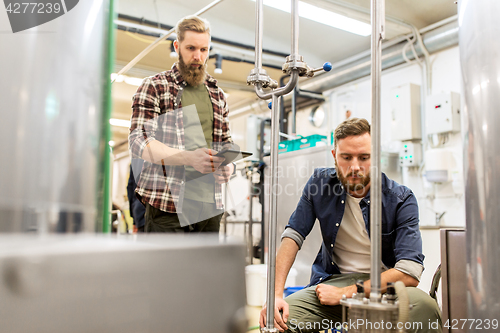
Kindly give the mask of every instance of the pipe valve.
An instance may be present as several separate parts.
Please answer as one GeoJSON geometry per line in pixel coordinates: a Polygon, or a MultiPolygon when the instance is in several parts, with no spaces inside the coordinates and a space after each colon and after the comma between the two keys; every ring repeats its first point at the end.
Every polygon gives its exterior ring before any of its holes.
{"type": "Polygon", "coordinates": [[[309,68],[308,73],[307,71],[307,76],[309,77],[313,77],[316,72],[322,71],[329,72],[332,68],[332,64],[329,62],[327,62],[322,65],[324,66],[315,69],[309,68]]]}

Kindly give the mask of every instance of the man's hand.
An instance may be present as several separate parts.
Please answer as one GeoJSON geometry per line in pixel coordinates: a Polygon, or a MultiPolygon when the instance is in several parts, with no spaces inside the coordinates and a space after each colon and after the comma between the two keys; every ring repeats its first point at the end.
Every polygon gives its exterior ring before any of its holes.
{"type": "Polygon", "coordinates": [[[186,165],[192,166],[196,170],[201,173],[206,174],[215,172],[220,166],[225,159],[220,157],[216,157],[217,152],[213,150],[205,148],[199,148],[194,151],[186,152],[186,165]]]}
{"type": "Polygon", "coordinates": [[[229,180],[234,170],[234,164],[230,163],[230,164],[224,166],[220,166],[214,174],[215,181],[219,184],[227,183],[229,180]]]}
{"type": "MultiPolygon", "coordinates": [[[[289,316],[289,306],[287,302],[282,298],[276,296],[275,302],[274,321],[274,325],[281,333],[288,328],[286,324],[289,316]],[[280,312],[281,310],[284,316],[281,316],[280,312]]],[[[260,327],[266,327],[266,313],[268,307],[264,306],[260,313],[260,317],[259,321],[260,327]]]]}
{"type": "Polygon", "coordinates": [[[340,300],[344,294],[349,297],[352,295],[352,290],[349,295],[349,287],[344,288],[340,288],[324,284],[318,284],[315,289],[316,294],[319,300],[322,305],[328,305],[332,306],[340,304],[340,300]]]}

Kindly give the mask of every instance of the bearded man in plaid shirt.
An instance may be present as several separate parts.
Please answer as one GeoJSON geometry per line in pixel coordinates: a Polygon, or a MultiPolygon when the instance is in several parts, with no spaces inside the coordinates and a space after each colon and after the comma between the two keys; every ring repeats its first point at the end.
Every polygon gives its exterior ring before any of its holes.
{"type": "Polygon", "coordinates": [[[209,22],[196,16],[188,16],[178,22],[176,28],[177,40],[173,42],[179,58],[172,69],[144,79],[133,98],[129,146],[132,158],[142,158],[145,162],[137,182],[136,194],[146,206],[145,221],[145,232],[218,232],[223,210],[221,188],[221,184],[227,182],[234,169],[234,164],[223,165],[224,159],[214,156],[224,145],[232,143],[228,121],[228,108],[223,91],[217,85],[217,81],[205,72],[209,53],[210,35],[209,22]]]}

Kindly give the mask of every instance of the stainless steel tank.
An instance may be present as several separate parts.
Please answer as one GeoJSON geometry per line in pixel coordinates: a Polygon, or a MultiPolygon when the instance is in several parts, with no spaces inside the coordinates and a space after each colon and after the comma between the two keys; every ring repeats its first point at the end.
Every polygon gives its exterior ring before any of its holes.
{"type": "Polygon", "coordinates": [[[500,22],[498,16],[500,9],[500,2],[496,0],[460,0],[459,5],[459,44],[464,93],[466,105],[463,116],[464,130],[464,158],[466,209],[467,276],[463,277],[467,280],[468,318],[477,320],[474,326],[465,325],[470,332],[480,329],[484,332],[496,331],[491,324],[492,319],[500,320],[500,286],[499,282],[500,270],[500,148],[498,136],[500,132],[500,22]]]}
{"type": "Polygon", "coordinates": [[[109,1],[96,0],[92,1],[66,1],[65,13],[51,21],[13,34],[6,13],[2,10],[0,22],[0,44],[2,48],[0,55],[0,89],[2,96],[0,107],[0,232],[62,232],[95,231],[98,161],[103,106],[104,80],[109,78],[105,68],[107,48],[106,39],[109,1]]]}
{"type": "Polygon", "coordinates": [[[1,333],[156,333],[160,332],[175,333],[242,333],[247,331],[248,325],[245,313],[245,247],[241,244],[227,242],[220,245],[217,235],[144,235],[115,238],[108,236],[71,235],[65,234],[42,237],[23,235],[0,235],[0,329],[1,333]]]}

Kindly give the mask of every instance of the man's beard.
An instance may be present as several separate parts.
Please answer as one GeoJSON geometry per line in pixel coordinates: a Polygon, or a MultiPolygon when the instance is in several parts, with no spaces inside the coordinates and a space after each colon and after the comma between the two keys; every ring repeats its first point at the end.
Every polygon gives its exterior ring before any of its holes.
{"type": "Polygon", "coordinates": [[[207,63],[202,64],[200,63],[192,63],[195,64],[199,64],[201,67],[192,67],[191,65],[187,65],[184,61],[179,49],[179,70],[183,78],[189,85],[193,86],[197,86],[205,81],[206,75],[206,71],[207,63]]]}
{"type": "Polygon", "coordinates": [[[361,183],[354,184],[349,182],[348,177],[352,176],[354,172],[350,171],[345,177],[342,171],[339,167],[335,159],[335,165],[338,177],[342,185],[345,187],[348,192],[357,194],[361,195],[364,194],[365,188],[370,183],[371,179],[369,173],[364,173],[360,171],[354,174],[361,179],[361,183]]]}

